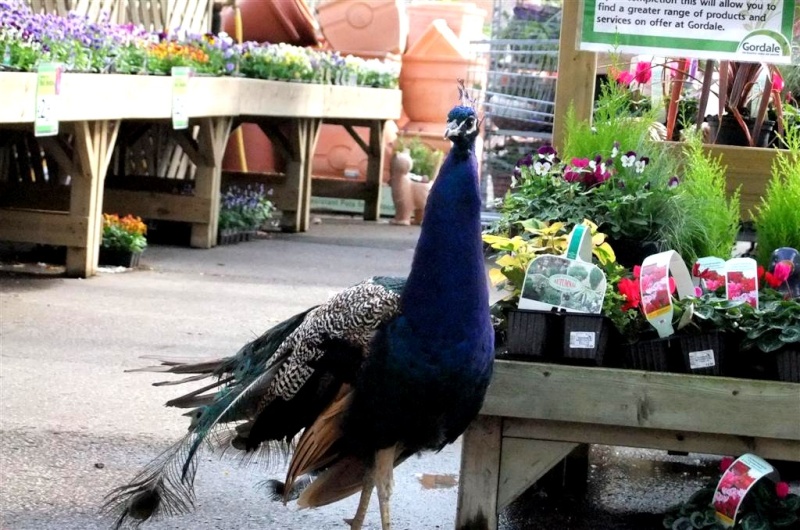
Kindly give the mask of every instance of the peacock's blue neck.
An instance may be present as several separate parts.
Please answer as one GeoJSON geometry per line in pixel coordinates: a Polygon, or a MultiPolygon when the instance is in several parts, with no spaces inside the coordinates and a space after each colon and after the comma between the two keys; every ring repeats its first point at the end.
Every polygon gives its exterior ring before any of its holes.
{"type": "Polygon", "coordinates": [[[417,335],[435,337],[451,337],[455,340],[477,339],[488,324],[488,289],[482,251],[480,215],[481,203],[476,161],[473,150],[454,145],[432,187],[425,210],[424,218],[411,269],[402,297],[403,313],[417,335]]]}

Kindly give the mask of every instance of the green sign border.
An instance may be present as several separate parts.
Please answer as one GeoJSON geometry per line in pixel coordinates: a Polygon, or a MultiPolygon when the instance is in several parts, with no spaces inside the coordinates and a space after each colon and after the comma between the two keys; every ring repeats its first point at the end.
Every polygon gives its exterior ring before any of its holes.
{"type": "MultiPolygon", "coordinates": [[[[607,0],[583,0],[584,4],[581,42],[607,44],[613,46],[631,46],[648,47],[664,49],[689,50],[732,53],[736,53],[740,42],[711,40],[701,40],[676,37],[663,37],[643,35],[601,32],[594,32],[593,25],[597,10],[596,5],[598,1],[609,1],[607,0]]],[[[781,31],[784,37],[788,37],[788,41],[792,43],[792,27],[794,19],[795,0],[783,0],[783,15],[781,23],[781,31]]]]}

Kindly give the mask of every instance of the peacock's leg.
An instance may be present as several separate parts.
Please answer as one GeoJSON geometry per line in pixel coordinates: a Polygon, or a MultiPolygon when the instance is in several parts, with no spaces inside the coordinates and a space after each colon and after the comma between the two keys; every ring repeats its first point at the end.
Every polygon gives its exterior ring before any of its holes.
{"type": "Polygon", "coordinates": [[[395,460],[396,448],[394,446],[377,451],[375,459],[374,472],[374,480],[377,488],[381,519],[382,526],[382,530],[391,530],[390,509],[390,499],[392,491],[393,475],[393,471],[395,460]]]}
{"type": "Polygon", "coordinates": [[[371,469],[364,476],[360,499],[356,514],[353,519],[345,521],[350,524],[351,530],[361,530],[369,503],[371,495],[375,485],[374,474],[371,469]]]}

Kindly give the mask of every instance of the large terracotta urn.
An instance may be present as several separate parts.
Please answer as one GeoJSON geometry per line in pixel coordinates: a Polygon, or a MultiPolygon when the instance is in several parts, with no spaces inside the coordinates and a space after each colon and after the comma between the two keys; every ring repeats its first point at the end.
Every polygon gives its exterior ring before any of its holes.
{"type": "Polygon", "coordinates": [[[432,122],[442,124],[448,112],[458,101],[457,79],[476,79],[476,72],[472,70],[479,67],[470,58],[466,46],[461,43],[443,19],[439,19],[433,22],[422,36],[404,55],[400,77],[400,85],[403,95],[403,104],[404,110],[411,122],[432,122]]]}
{"type": "Polygon", "coordinates": [[[256,124],[244,123],[241,127],[241,138],[243,142],[243,151],[240,151],[238,131],[230,135],[223,158],[222,167],[223,171],[243,171],[255,173],[282,173],[285,169],[285,160],[281,157],[276,155],[272,143],[256,124]],[[242,164],[240,153],[245,153],[245,160],[242,164]]]}
{"type": "Polygon", "coordinates": [[[404,0],[325,0],[316,7],[320,28],[331,48],[344,53],[358,54],[371,53],[379,55],[386,54],[399,54],[405,50],[409,26],[404,0]]]}
{"type": "Polygon", "coordinates": [[[486,11],[478,7],[475,3],[468,2],[417,1],[408,6],[409,27],[408,44],[410,49],[422,36],[433,21],[439,19],[443,19],[459,40],[464,43],[482,39],[484,23],[487,15],[486,11]]]}
{"type": "MultiPolygon", "coordinates": [[[[314,22],[314,17],[304,0],[237,0],[237,4],[241,11],[243,40],[274,43],[287,43],[302,46],[312,46],[318,43],[314,22]]],[[[235,11],[233,7],[227,6],[221,10],[221,28],[230,35],[235,35],[235,11]]]]}

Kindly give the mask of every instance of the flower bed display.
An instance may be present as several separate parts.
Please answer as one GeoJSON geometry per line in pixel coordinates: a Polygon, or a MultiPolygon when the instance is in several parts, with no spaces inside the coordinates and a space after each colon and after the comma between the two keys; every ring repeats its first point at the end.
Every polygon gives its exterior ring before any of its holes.
{"type": "Polygon", "coordinates": [[[337,53],[281,44],[236,43],[226,33],[199,35],[179,31],[150,35],[141,27],[111,23],[107,18],[92,23],[88,17],[72,13],[67,17],[35,13],[20,0],[1,0],[0,6],[0,71],[35,71],[40,63],[59,62],[67,72],[114,73],[168,75],[175,66],[191,67],[197,75],[224,76],[228,75],[288,81],[382,88],[397,88],[400,67],[393,63],[363,59],[352,56],[342,57],[337,53]]]}

